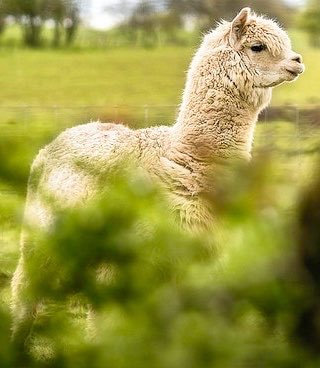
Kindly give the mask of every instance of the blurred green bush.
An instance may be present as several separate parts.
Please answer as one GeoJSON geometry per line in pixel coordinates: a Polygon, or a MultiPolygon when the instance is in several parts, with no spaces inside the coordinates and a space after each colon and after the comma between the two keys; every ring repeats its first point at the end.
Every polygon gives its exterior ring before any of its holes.
{"type": "Polygon", "coordinates": [[[169,208],[157,188],[142,176],[131,176],[129,180],[115,181],[111,190],[81,208],[61,213],[53,231],[49,234],[40,234],[39,241],[30,252],[27,263],[30,282],[28,298],[45,301],[44,306],[38,314],[28,344],[31,356],[29,361],[16,361],[19,354],[10,343],[8,308],[0,310],[2,319],[0,365],[6,367],[18,366],[33,367],[150,367],[177,368],[183,366],[192,368],[211,367],[317,367],[320,363],[318,352],[320,337],[318,324],[319,316],[319,232],[320,184],[316,182],[290,212],[282,197],[283,177],[279,177],[276,165],[267,160],[257,161],[255,165],[234,167],[230,176],[212,196],[221,223],[220,234],[186,234],[175,223],[173,214],[169,216],[169,208]]]}

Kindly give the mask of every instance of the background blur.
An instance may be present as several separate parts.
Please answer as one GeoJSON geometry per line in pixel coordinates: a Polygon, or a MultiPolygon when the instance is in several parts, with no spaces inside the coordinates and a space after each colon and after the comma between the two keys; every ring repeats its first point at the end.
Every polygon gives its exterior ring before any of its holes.
{"type": "MultiPolygon", "coordinates": [[[[97,252],[107,259],[112,251],[99,245],[109,244],[114,233],[125,234],[134,219],[148,219],[159,231],[146,241],[128,235],[126,253],[114,258],[120,274],[125,275],[115,287],[91,294],[86,285],[92,285],[92,279],[82,279],[81,287],[60,290],[61,296],[80,292],[103,312],[99,320],[104,338],[92,345],[85,342],[75,326],[65,322],[67,317],[52,313],[54,323],[47,330],[42,325],[42,335],[56,348],[52,366],[141,367],[315,367],[319,367],[320,329],[319,275],[320,259],[320,183],[319,178],[320,128],[320,2],[316,0],[157,0],[0,0],[0,291],[0,347],[0,366],[12,367],[16,353],[9,343],[9,283],[18,258],[19,236],[29,168],[37,151],[65,128],[97,119],[124,123],[134,128],[174,122],[189,63],[204,32],[214,27],[221,18],[231,20],[242,7],[246,6],[275,19],[288,30],[294,50],[302,54],[307,70],[294,84],[285,84],[275,89],[271,106],[261,114],[257,128],[251,169],[238,168],[232,181],[221,190],[219,214],[226,229],[222,237],[228,252],[223,258],[224,268],[212,257],[199,258],[195,251],[207,240],[184,237],[166,223],[166,217],[153,195],[153,189],[144,184],[145,193],[123,184],[116,188],[114,198],[99,206],[85,210],[80,219],[75,215],[64,221],[69,226],[59,229],[61,237],[49,240],[48,252],[58,252],[52,244],[64,243],[67,249],[75,233],[82,231],[87,234],[86,241],[99,246],[97,252]],[[83,222],[97,215],[97,210],[104,218],[99,226],[110,229],[110,221],[119,215],[120,221],[98,241],[96,229],[83,222]],[[145,253],[154,249],[155,259],[150,260],[147,279],[136,270],[145,269],[145,253]],[[66,336],[68,349],[61,345],[61,336],[66,336]]],[[[59,258],[63,271],[71,278],[79,278],[84,266],[81,262],[70,272],[67,259],[78,262],[76,252],[59,258]]],[[[37,359],[27,364],[36,366],[45,349],[39,342],[32,355],[37,359]]],[[[79,235],[77,247],[85,249],[88,244],[79,235]]],[[[48,280],[59,271],[53,268],[43,280],[48,280]]],[[[47,287],[38,282],[38,293],[47,287]]],[[[60,298],[50,295],[57,303],[60,298]]]]}

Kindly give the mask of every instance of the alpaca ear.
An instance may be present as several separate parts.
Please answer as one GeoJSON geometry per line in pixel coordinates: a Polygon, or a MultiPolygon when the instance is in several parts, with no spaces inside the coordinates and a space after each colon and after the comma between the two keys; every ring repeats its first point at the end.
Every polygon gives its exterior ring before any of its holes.
{"type": "Polygon", "coordinates": [[[248,7],[244,7],[233,20],[231,24],[231,29],[229,39],[231,45],[234,46],[239,42],[243,34],[245,27],[249,22],[249,16],[250,18],[251,9],[248,7]]]}

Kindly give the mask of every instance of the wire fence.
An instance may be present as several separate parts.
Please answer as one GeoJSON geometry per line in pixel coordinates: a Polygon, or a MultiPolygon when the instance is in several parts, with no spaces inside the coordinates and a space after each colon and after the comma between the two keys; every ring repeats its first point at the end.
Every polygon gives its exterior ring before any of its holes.
{"type": "Polygon", "coordinates": [[[121,122],[138,127],[151,124],[151,122],[168,124],[173,122],[178,107],[174,105],[114,105],[98,106],[94,105],[76,106],[58,106],[54,105],[46,106],[40,106],[35,105],[31,106],[0,106],[0,124],[7,123],[18,123],[21,125],[24,123],[34,123],[42,120],[42,124],[53,124],[58,127],[66,125],[66,126],[91,120],[95,120],[121,122]]]}
{"type": "MultiPolygon", "coordinates": [[[[177,113],[179,106],[174,104],[160,105],[122,105],[84,105],[80,106],[46,105],[38,105],[0,106],[0,124],[10,121],[10,118],[17,121],[26,122],[38,117],[43,117],[50,118],[50,122],[61,123],[61,117],[71,116],[85,120],[99,117],[117,121],[122,118],[127,118],[131,117],[135,123],[138,116],[141,124],[155,122],[151,119],[157,118],[161,118],[165,120],[172,119],[177,113]]],[[[320,124],[320,106],[303,106],[286,105],[282,106],[273,106],[266,109],[260,114],[260,122],[283,120],[297,123],[300,122],[315,125],[320,124]]]]}
{"type": "MultiPolygon", "coordinates": [[[[178,105],[149,105],[113,105],[97,106],[93,105],[79,106],[59,106],[55,105],[45,106],[41,105],[9,106],[0,106],[0,127],[2,127],[2,134],[13,135],[25,135],[36,134],[48,129],[60,131],[61,129],[90,121],[99,120],[103,122],[114,122],[123,123],[134,128],[143,127],[153,125],[170,125],[175,121],[178,110],[178,105]]],[[[314,136],[319,134],[320,120],[320,106],[305,107],[297,106],[275,106],[267,109],[260,114],[258,125],[264,125],[280,121],[292,124],[295,129],[295,134],[302,139],[307,136],[314,136]]],[[[281,134],[290,134],[293,132],[288,130],[281,132],[281,134]]],[[[267,133],[269,139],[272,130],[267,133]]],[[[275,138],[278,132],[274,131],[275,138]]]]}
{"type": "MultiPolygon", "coordinates": [[[[0,119],[1,137],[5,136],[13,139],[17,136],[28,138],[43,134],[43,132],[51,132],[53,136],[65,128],[91,121],[113,122],[122,123],[131,127],[137,128],[155,125],[170,125],[175,121],[178,110],[178,105],[149,105],[113,105],[97,106],[93,105],[79,106],[59,106],[55,105],[45,106],[41,105],[9,106],[0,106],[0,119]]],[[[291,155],[300,156],[305,153],[320,153],[320,106],[272,106],[261,113],[256,131],[255,149],[264,148],[275,149],[281,149],[291,155]]]]}

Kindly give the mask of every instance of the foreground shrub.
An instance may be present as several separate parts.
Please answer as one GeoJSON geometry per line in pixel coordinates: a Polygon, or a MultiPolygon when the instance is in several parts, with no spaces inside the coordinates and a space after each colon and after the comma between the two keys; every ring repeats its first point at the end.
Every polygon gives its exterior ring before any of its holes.
{"type": "MultiPolygon", "coordinates": [[[[157,188],[141,177],[116,182],[109,191],[85,206],[69,212],[61,212],[55,226],[49,234],[34,234],[38,241],[28,255],[27,262],[30,284],[27,290],[29,300],[38,302],[39,307],[28,343],[29,357],[20,356],[4,338],[5,354],[0,355],[2,366],[10,366],[11,359],[16,358],[16,366],[88,367],[150,367],[177,368],[183,366],[192,368],[246,366],[286,367],[317,366],[319,359],[317,355],[319,336],[317,321],[319,317],[317,262],[318,258],[317,230],[319,226],[320,188],[318,183],[312,190],[308,190],[302,205],[296,207],[300,216],[284,216],[285,210],[277,194],[281,185],[269,165],[240,168],[213,196],[220,219],[222,236],[218,239],[213,233],[188,234],[180,230],[157,188]]],[[[9,324],[2,332],[7,336],[9,324]]],[[[4,312],[4,322],[9,320],[4,312]]]]}

